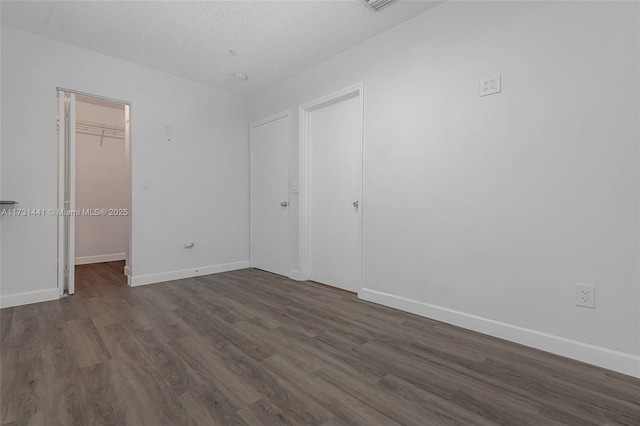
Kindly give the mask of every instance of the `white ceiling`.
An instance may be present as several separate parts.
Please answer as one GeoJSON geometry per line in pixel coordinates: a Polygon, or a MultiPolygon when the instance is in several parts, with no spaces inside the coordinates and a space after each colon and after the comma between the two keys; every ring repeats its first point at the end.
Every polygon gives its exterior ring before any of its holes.
{"type": "Polygon", "coordinates": [[[437,5],[443,1],[400,1],[374,14],[358,0],[328,1],[290,1],[61,1],[57,2],[1,1],[1,23],[38,34],[241,94],[251,95],[275,85],[312,66],[437,5]],[[243,83],[232,78],[236,71],[248,74],[249,80],[243,83]],[[228,54],[229,48],[237,51],[235,56],[228,54]]]}

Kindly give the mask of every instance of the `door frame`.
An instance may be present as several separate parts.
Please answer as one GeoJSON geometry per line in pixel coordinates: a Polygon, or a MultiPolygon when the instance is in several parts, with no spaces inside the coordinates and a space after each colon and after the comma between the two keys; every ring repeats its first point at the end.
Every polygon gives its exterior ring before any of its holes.
{"type": "Polygon", "coordinates": [[[357,161],[357,174],[358,220],[356,256],[357,261],[356,274],[356,289],[363,289],[363,212],[364,204],[363,200],[364,148],[364,82],[354,85],[301,105],[299,109],[299,211],[298,248],[299,280],[304,281],[309,280],[309,141],[309,117],[311,112],[353,97],[358,97],[359,103],[358,148],[359,157],[357,161]]]}
{"type": "MultiPolygon", "coordinates": [[[[67,209],[72,211],[76,210],[75,200],[76,184],[75,179],[76,169],[75,164],[76,148],[75,143],[76,95],[100,99],[124,105],[125,117],[124,116],[125,138],[126,185],[128,206],[127,227],[127,249],[125,265],[123,272],[127,277],[127,284],[131,286],[132,268],[132,233],[133,229],[132,196],[133,192],[132,181],[132,157],[131,142],[132,138],[131,119],[131,102],[64,88],[57,86],[56,93],[65,98],[69,95],[70,105],[68,123],[66,120],[68,112],[62,109],[65,103],[64,99],[59,101],[61,106],[59,113],[60,129],[58,140],[58,212],[67,209]],[[69,202],[65,207],[65,188],[69,184],[69,202]],[[62,133],[68,125],[69,131],[69,140],[65,142],[66,136],[62,133]],[[67,168],[65,164],[65,158],[68,154],[67,160],[71,165],[67,168]],[[68,182],[65,182],[68,175],[68,182]],[[68,153],[65,148],[69,149],[68,153]]],[[[58,246],[57,261],[58,267],[57,284],[61,297],[66,291],[70,294],[74,293],[74,282],[68,281],[64,278],[74,278],[74,274],[71,270],[65,275],[64,266],[75,266],[75,217],[71,215],[67,216],[70,220],[65,221],[65,216],[58,213],[58,246]],[[65,235],[70,236],[66,240],[65,235]]]]}
{"type": "Polygon", "coordinates": [[[292,128],[291,124],[292,116],[292,110],[290,109],[282,112],[251,123],[249,127],[250,132],[249,149],[250,165],[249,180],[250,188],[249,197],[250,201],[249,220],[250,230],[249,258],[251,267],[254,267],[253,240],[255,233],[253,219],[254,168],[253,141],[253,129],[280,119],[286,118],[288,122],[287,167],[287,193],[288,197],[287,201],[289,205],[287,210],[287,250],[288,268],[291,272],[292,260],[292,252],[291,247],[293,247],[290,228],[291,224],[291,183],[292,175],[291,171],[292,149],[291,143],[292,139],[292,128]]]}

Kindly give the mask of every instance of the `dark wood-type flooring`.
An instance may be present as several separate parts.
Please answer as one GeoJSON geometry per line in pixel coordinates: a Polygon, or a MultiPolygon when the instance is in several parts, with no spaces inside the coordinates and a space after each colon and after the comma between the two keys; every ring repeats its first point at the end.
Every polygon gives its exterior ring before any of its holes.
{"type": "Polygon", "coordinates": [[[640,425],[640,380],[360,300],[353,294],[311,283],[300,283],[261,271],[250,269],[128,289],[122,275],[122,261],[77,267],[77,295],[56,301],[1,310],[1,424],[6,425],[195,425],[370,425],[537,425],[640,425]]]}

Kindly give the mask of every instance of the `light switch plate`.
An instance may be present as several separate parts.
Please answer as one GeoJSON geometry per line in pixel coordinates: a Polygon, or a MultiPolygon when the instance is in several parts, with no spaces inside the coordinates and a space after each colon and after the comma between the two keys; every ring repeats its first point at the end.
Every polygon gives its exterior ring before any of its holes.
{"type": "Polygon", "coordinates": [[[481,79],[479,83],[479,93],[481,97],[493,94],[500,93],[501,91],[501,73],[493,76],[481,79]]]}

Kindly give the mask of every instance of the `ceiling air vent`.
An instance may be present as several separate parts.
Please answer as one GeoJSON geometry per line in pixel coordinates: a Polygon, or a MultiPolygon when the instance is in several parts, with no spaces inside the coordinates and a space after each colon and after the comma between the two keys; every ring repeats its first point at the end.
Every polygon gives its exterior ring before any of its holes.
{"type": "Polygon", "coordinates": [[[362,1],[368,8],[374,12],[376,12],[382,9],[395,2],[397,0],[362,0],[362,1]]]}

